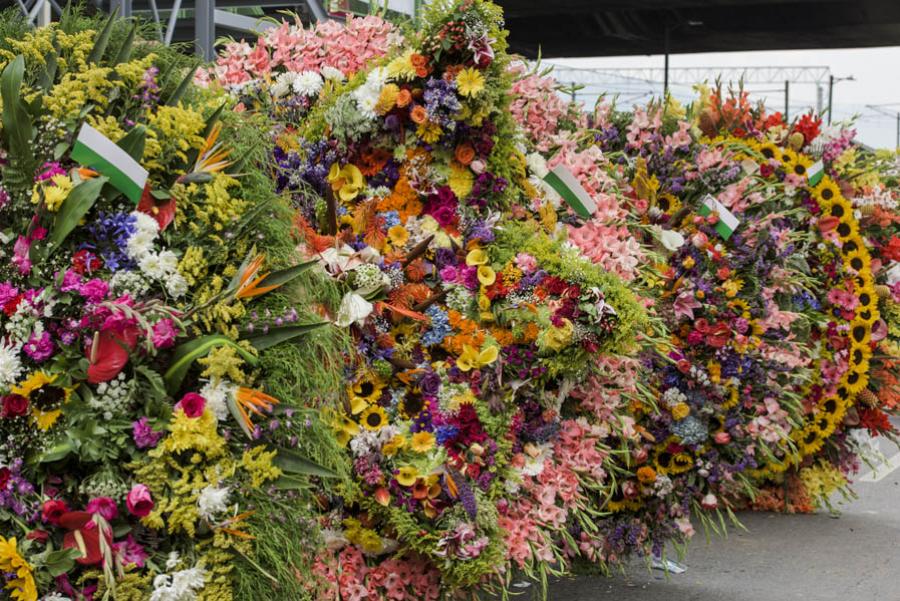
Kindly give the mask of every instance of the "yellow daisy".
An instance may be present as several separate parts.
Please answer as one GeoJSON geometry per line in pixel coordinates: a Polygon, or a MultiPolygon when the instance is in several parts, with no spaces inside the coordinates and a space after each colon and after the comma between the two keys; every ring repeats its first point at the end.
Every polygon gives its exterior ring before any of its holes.
{"type": "Polygon", "coordinates": [[[420,453],[425,453],[431,450],[435,445],[436,439],[433,433],[425,431],[414,433],[411,439],[410,446],[411,450],[420,453]]]}
{"type": "Polygon", "coordinates": [[[457,88],[460,94],[465,97],[477,96],[485,87],[485,81],[484,77],[480,71],[474,68],[466,68],[459,72],[456,79],[457,84],[457,88]]]}

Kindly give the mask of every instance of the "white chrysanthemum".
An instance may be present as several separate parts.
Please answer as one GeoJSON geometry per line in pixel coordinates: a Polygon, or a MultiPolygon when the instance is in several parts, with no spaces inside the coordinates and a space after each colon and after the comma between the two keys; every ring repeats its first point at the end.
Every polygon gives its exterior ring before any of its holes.
{"type": "Polygon", "coordinates": [[[220,421],[225,420],[229,413],[227,404],[228,400],[234,393],[237,387],[229,380],[218,379],[214,382],[210,380],[199,392],[202,397],[206,400],[206,405],[212,412],[215,417],[220,421]]]}
{"type": "Polygon", "coordinates": [[[230,492],[228,487],[216,487],[209,485],[202,489],[198,499],[198,511],[200,516],[208,520],[214,519],[216,515],[225,511],[228,509],[228,500],[230,492]]]}
{"type": "Polygon", "coordinates": [[[41,597],[39,601],[72,601],[70,597],[65,596],[59,593],[54,592],[47,595],[41,597]]]}
{"type": "Polygon", "coordinates": [[[332,80],[338,82],[344,81],[345,77],[342,71],[334,67],[330,66],[325,66],[321,68],[321,75],[327,80],[332,80]]]}
{"type": "Polygon", "coordinates": [[[7,345],[0,344],[0,390],[16,382],[20,377],[22,370],[22,366],[20,356],[20,346],[11,344],[7,345]]]}
{"type": "Polygon", "coordinates": [[[377,116],[375,109],[376,108],[380,92],[371,90],[368,86],[363,86],[354,92],[355,99],[361,114],[366,118],[371,120],[377,116]]]}
{"type": "Polygon", "coordinates": [[[159,253],[159,258],[160,264],[163,270],[168,273],[173,273],[177,271],[178,259],[174,252],[170,250],[164,250],[159,253]]]}
{"type": "Polygon", "coordinates": [[[152,279],[159,280],[164,278],[166,274],[165,270],[163,268],[158,254],[153,252],[146,253],[139,261],[138,265],[142,273],[152,279]]]}
{"type": "Polygon", "coordinates": [[[159,224],[155,219],[146,213],[138,211],[134,211],[130,214],[135,220],[135,225],[136,231],[149,234],[154,237],[159,233],[159,224]]]}
{"type": "Polygon", "coordinates": [[[275,82],[270,89],[270,93],[277,98],[284,96],[290,92],[294,81],[296,78],[296,73],[291,72],[280,73],[276,78],[275,82]]]}
{"type": "Polygon", "coordinates": [[[187,291],[188,287],[187,282],[183,276],[179,273],[175,272],[168,275],[166,281],[165,281],[167,293],[174,298],[178,298],[184,295],[187,291]]]}
{"type": "Polygon", "coordinates": [[[145,255],[153,250],[153,245],[155,238],[155,234],[142,230],[137,230],[128,240],[126,248],[128,256],[133,259],[139,260],[145,255]]]}
{"type": "Polygon", "coordinates": [[[324,83],[321,76],[317,73],[313,71],[303,71],[298,73],[292,84],[292,87],[295,93],[305,96],[316,96],[320,91],[324,83]]]}
{"type": "Polygon", "coordinates": [[[178,571],[172,574],[161,574],[155,577],[153,583],[154,589],[151,594],[150,601],[194,601],[197,597],[197,592],[205,586],[206,571],[202,568],[195,567],[190,569],[178,571]]]}

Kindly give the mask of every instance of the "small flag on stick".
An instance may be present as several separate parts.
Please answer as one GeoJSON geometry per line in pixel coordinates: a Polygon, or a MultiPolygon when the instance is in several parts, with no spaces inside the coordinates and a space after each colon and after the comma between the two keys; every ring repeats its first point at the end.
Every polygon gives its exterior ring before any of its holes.
{"type": "Polygon", "coordinates": [[[716,211],[719,219],[714,227],[724,240],[728,240],[739,225],[739,220],[723,205],[714,197],[708,194],[704,199],[699,211],[700,215],[707,216],[716,211]]]}
{"type": "Polygon", "coordinates": [[[144,168],[124,150],[94,128],[87,124],[83,124],[71,153],[72,159],[83,165],[92,169],[105,176],[109,179],[109,183],[135,203],[140,202],[148,177],[148,171],[144,168]]]}
{"type": "Polygon", "coordinates": [[[544,181],[560,195],[578,215],[584,219],[590,219],[596,208],[595,202],[568,168],[561,164],[555,167],[544,177],[544,181]]]}
{"type": "Polygon", "coordinates": [[[824,178],[824,167],[823,162],[819,160],[809,167],[807,171],[808,182],[810,186],[815,186],[824,178]]]}

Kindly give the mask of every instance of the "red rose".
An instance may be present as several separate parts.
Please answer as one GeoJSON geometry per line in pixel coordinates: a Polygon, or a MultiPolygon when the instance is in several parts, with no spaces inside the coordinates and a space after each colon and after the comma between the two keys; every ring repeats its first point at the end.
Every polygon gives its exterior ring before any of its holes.
{"type": "Polygon", "coordinates": [[[10,469],[6,467],[2,467],[0,470],[0,492],[6,489],[11,478],[11,473],[10,469]]]}
{"type": "Polygon", "coordinates": [[[199,394],[194,392],[186,393],[175,407],[177,408],[181,408],[186,416],[190,418],[197,418],[203,415],[205,404],[205,398],[199,394]]]}
{"type": "Polygon", "coordinates": [[[9,394],[2,397],[2,407],[0,407],[0,417],[7,418],[23,416],[28,412],[29,400],[24,396],[17,394],[9,394]]]}
{"type": "Polygon", "coordinates": [[[44,503],[42,509],[42,517],[43,521],[55,525],[59,525],[60,517],[69,510],[68,505],[62,500],[51,499],[44,503]]]}

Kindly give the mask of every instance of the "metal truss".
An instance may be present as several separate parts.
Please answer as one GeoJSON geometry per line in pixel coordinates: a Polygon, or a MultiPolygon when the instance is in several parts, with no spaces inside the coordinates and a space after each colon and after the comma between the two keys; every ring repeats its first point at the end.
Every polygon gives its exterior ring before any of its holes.
{"type": "MultiPolygon", "coordinates": [[[[669,69],[669,82],[675,84],[692,84],[715,81],[717,78],[725,82],[733,82],[742,81],[747,84],[792,82],[817,84],[828,82],[831,72],[828,66],[767,66],[765,67],[690,67],[669,69]]],[[[572,80],[587,84],[608,82],[610,77],[645,83],[658,83],[665,79],[665,70],[660,68],[578,68],[559,65],[553,65],[554,72],[559,79],[572,80]]]]}

